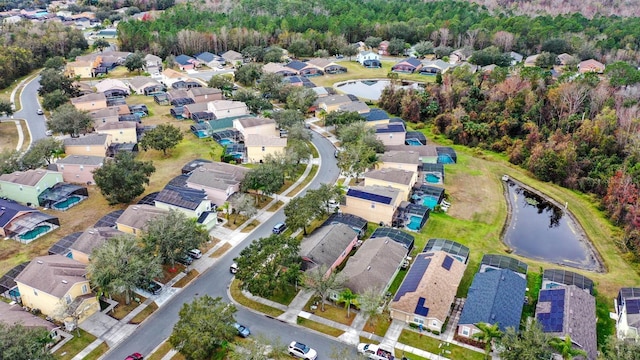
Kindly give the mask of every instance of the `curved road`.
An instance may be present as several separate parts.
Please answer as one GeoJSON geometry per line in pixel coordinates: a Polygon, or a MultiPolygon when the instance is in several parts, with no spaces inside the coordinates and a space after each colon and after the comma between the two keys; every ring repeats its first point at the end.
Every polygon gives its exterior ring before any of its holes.
{"type": "MultiPolygon", "coordinates": [[[[46,137],[46,117],[43,115],[38,115],[37,111],[41,106],[38,100],[38,96],[37,92],[40,86],[39,81],[41,75],[38,75],[24,85],[20,94],[19,102],[21,106],[20,110],[14,113],[13,119],[24,119],[26,123],[30,136],[31,143],[46,137]]],[[[7,119],[9,118],[3,115],[2,119],[7,119]]]]}
{"type": "MultiPolygon", "coordinates": [[[[104,358],[109,359],[122,359],[134,352],[148,354],[170,335],[173,327],[179,318],[178,313],[184,303],[190,302],[194,297],[205,294],[215,297],[221,297],[229,302],[227,291],[232,277],[228,270],[233,258],[237,257],[242,249],[250,244],[252,240],[270,235],[273,227],[276,223],[284,221],[285,217],[282,207],[267,221],[254,230],[249,237],[222,257],[211,267],[188,286],[178,293],[167,303],[161,307],[127,338],[107,353],[104,358]]],[[[328,359],[334,348],[349,348],[355,358],[355,349],[329,337],[319,335],[302,327],[294,326],[250,311],[238,305],[238,311],[235,316],[239,323],[247,325],[251,330],[253,334],[259,334],[273,340],[278,340],[282,343],[287,344],[292,340],[296,340],[306,344],[317,350],[319,359],[328,359]]],[[[309,189],[317,188],[321,183],[335,183],[339,173],[334,156],[334,148],[332,143],[315,132],[312,141],[318,149],[322,161],[316,177],[310,184],[309,189]]]]}

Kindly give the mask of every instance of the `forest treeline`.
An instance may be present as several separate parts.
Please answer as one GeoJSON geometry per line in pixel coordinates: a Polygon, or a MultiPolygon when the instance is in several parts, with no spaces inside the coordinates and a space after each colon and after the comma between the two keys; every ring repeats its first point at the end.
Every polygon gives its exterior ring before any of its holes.
{"type": "Polygon", "coordinates": [[[434,132],[442,134],[457,144],[480,148],[506,154],[510,162],[528,170],[541,180],[554,182],[569,188],[596,195],[612,222],[624,228],[625,233],[620,246],[640,257],[640,102],[640,71],[624,63],[612,64],[604,77],[591,73],[583,74],[569,73],[555,80],[549,71],[538,68],[519,68],[508,76],[505,70],[495,71],[489,75],[479,72],[474,74],[465,66],[444,75],[438,83],[427,84],[423,91],[392,86],[385,89],[378,105],[388,111],[416,124],[417,129],[430,124],[434,132]]]}
{"type": "Polygon", "coordinates": [[[222,52],[229,50],[241,51],[244,47],[278,45],[286,48],[293,42],[302,40],[309,43],[311,53],[322,48],[334,54],[345,44],[364,40],[371,35],[385,40],[400,39],[409,44],[430,40],[437,46],[483,48],[498,42],[505,51],[517,51],[527,55],[537,52],[545,41],[552,38],[564,38],[581,58],[595,58],[605,62],[638,60],[637,50],[640,46],[640,17],[623,18],[598,15],[590,19],[578,13],[555,16],[545,15],[530,17],[525,15],[509,16],[504,14],[494,15],[488,10],[476,4],[458,1],[423,2],[418,0],[398,1],[376,0],[337,0],[315,1],[287,0],[242,0],[214,10],[191,2],[174,6],[152,21],[126,21],[119,24],[119,35],[122,49],[129,51],[139,50],[152,52],[164,57],[183,53],[192,55],[203,51],[222,52]]]}
{"type": "Polygon", "coordinates": [[[14,24],[3,24],[0,33],[0,90],[10,85],[17,79],[28,74],[33,70],[42,67],[46,60],[55,56],[67,56],[74,53],[79,55],[88,48],[88,43],[81,32],[59,23],[50,22],[42,23],[33,23],[25,21],[14,24]]]}
{"type": "Polygon", "coordinates": [[[562,14],[579,13],[590,18],[598,14],[608,16],[612,15],[619,16],[637,16],[638,10],[638,5],[635,1],[619,0],[564,0],[560,1],[548,0],[468,0],[484,6],[497,12],[505,12],[517,14],[534,15],[545,14],[562,14]]]}

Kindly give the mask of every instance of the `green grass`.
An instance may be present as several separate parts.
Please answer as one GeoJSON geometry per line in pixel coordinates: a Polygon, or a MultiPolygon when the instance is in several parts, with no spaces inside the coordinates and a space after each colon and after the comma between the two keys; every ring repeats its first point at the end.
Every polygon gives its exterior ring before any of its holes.
{"type": "Polygon", "coordinates": [[[244,306],[273,317],[276,317],[280,315],[285,312],[280,310],[258,302],[252,300],[244,296],[239,286],[240,285],[240,281],[234,279],[230,287],[230,294],[233,299],[240,304],[244,306]]]}
{"type": "Polygon", "coordinates": [[[400,269],[398,273],[394,279],[389,287],[388,292],[395,294],[399,288],[402,282],[406,276],[408,271],[407,269],[400,269]]]}
{"type": "Polygon", "coordinates": [[[521,320],[521,322],[526,321],[526,319],[535,315],[535,307],[538,297],[539,292],[541,288],[542,282],[542,268],[537,271],[533,271],[530,267],[527,274],[527,286],[529,290],[526,295],[528,299],[528,303],[524,305],[521,320]]]}
{"type": "Polygon", "coordinates": [[[282,289],[278,289],[272,296],[267,298],[272,301],[279,303],[283,305],[289,305],[298,293],[298,289],[297,291],[294,285],[289,285],[282,289]]]}
{"type": "Polygon", "coordinates": [[[409,330],[404,329],[402,332],[398,340],[398,342],[438,355],[439,353],[442,357],[458,360],[484,360],[484,353],[471,350],[453,344],[445,345],[439,345],[444,342],[438,339],[409,330]],[[443,349],[451,353],[441,353],[443,349]]]}
{"type": "Polygon", "coordinates": [[[57,359],[62,360],[67,360],[71,359],[90,344],[97,339],[95,336],[81,329],[73,330],[74,337],[68,342],[56,351],[55,355],[57,359]]]}
{"type": "Polygon", "coordinates": [[[289,192],[286,196],[292,197],[296,195],[308,185],[313,179],[317,173],[319,169],[319,165],[312,165],[312,166],[311,170],[307,176],[302,182],[289,192]]]}
{"type": "Polygon", "coordinates": [[[99,358],[105,353],[108,351],[109,347],[106,342],[102,342],[98,347],[91,351],[88,355],[83,358],[83,360],[95,360],[99,358]]]}
{"type": "Polygon", "coordinates": [[[131,324],[139,324],[141,323],[154,312],[158,309],[157,303],[153,302],[148,305],[139,313],[132,318],[129,322],[131,324]]]}
{"type": "Polygon", "coordinates": [[[342,330],[331,327],[318,322],[300,317],[297,318],[297,323],[303,326],[320,332],[331,336],[336,337],[340,336],[344,332],[342,330]]]}
{"type": "MultiPolygon", "coordinates": [[[[343,74],[329,75],[314,77],[313,82],[318,86],[325,86],[329,87],[338,82],[356,79],[387,79],[387,75],[391,70],[392,66],[404,58],[397,58],[397,60],[387,60],[381,61],[382,65],[382,68],[374,69],[365,68],[362,65],[355,61],[355,57],[352,57],[351,61],[347,60],[338,62],[340,65],[346,67],[348,72],[343,74]]],[[[421,82],[435,82],[435,76],[427,76],[416,74],[399,74],[399,80],[409,80],[421,82]]]]}

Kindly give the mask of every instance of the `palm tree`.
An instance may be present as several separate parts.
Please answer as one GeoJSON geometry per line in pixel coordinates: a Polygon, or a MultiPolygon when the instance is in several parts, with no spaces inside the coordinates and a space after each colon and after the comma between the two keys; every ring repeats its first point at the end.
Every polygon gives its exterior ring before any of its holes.
{"type": "Polygon", "coordinates": [[[222,209],[228,222],[229,218],[231,207],[229,202],[227,201],[219,208],[222,209]]]}
{"type": "Polygon", "coordinates": [[[472,337],[477,339],[485,343],[485,356],[488,360],[491,349],[492,351],[493,340],[501,337],[502,333],[499,329],[498,324],[491,325],[486,323],[479,323],[475,326],[481,331],[472,335],[472,337]]]}
{"type": "Polygon", "coordinates": [[[587,352],[581,349],[574,348],[570,336],[566,335],[565,339],[557,338],[553,338],[549,341],[549,345],[557,351],[561,355],[564,360],[570,360],[576,357],[581,356],[587,357],[587,352]]]}
{"type": "Polygon", "coordinates": [[[345,304],[345,308],[347,311],[347,318],[351,317],[350,316],[350,307],[353,302],[353,301],[357,299],[358,295],[352,292],[350,289],[347,288],[340,293],[338,302],[344,302],[345,304]]]}

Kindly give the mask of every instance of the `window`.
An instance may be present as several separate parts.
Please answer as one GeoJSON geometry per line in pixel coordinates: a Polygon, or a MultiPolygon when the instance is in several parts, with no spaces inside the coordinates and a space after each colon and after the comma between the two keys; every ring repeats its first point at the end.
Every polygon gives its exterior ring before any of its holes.
{"type": "Polygon", "coordinates": [[[265,146],[262,146],[262,150],[264,153],[265,149],[265,146]]]}
{"type": "Polygon", "coordinates": [[[437,321],[433,320],[431,325],[434,327],[437,327],[438,325],[437,321]]]}
{"type": "Polygon", "coordinates": [[[375,208],[375,203],[371,203],[371,208],[375,208]]]}
{"type": "Polygon", "coordinates": [[[33,292],[35,296],[38,296],[38,293],[36,289],[33,289],[33,292]]]}
{"type": "Polygon", "coordinates": [[[66,297],[65,298],[66,304],[70,304],[72,300],[70,295],[68,294],[64,296],[66,297]]]}
{"type": "Polygon", "coordinates": [[[413,322],[419,324],[424,324],[424,320],[422,318],[414,317],[414,318],[413,322]]]}
{"type": "Polygon", "coordinates": [[[470,334],[470,328],[468,327],[464,327],[463,325],[462,330],[462,334],[465,336],[469,336],[470,334]]]}
{"type": "Polygon", "coordinates": [[[87,284],[83,284],[82,287],[82,293],[84,294],[88,293],[88,286],[87,284]]]}

